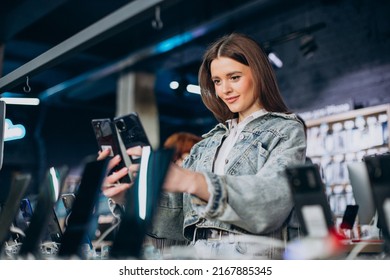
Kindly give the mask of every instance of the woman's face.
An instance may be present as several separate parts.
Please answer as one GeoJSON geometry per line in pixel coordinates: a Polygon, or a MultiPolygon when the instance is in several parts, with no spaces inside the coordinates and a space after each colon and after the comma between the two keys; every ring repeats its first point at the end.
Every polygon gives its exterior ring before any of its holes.
{"type": "Polygon", "coordinates": [[[211,62],[210,68],[211,74],[211,78],[214,84],[216,94],[228,107],[231,112],[239,114],[239,121],[243,120],[247,116],[261,108],[260,104],[254,89],[255,87],[251,69],[247,66],[227,57],[219,57],[211,62]]]}

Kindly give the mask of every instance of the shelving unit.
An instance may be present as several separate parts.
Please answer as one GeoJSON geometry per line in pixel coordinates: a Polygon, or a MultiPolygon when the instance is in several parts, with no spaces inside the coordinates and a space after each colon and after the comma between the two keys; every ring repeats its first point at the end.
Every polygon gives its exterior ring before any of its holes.
{"type": "Polygon", "coordinates": [[[354,161],[361,161],[364,156],[368,155],[385,153],[390,150],[388,121],[390,114],[390,104],[386,104],[377,106],[354,110],[311,120],[306,120],[307,130],[307,155],[314,163],[319,165],[325,183],[330,205],[335,215],[343,215],[347,204],[353,204],[354,200],[348,177],[347,164],[354,161]]]}

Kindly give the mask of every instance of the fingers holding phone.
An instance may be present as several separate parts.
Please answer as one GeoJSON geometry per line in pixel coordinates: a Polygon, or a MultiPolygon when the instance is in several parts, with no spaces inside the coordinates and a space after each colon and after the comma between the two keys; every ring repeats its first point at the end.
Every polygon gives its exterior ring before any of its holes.
{"type": "Polygon", "coordinates": [[[125,204],[125,197],[126,191],[133,185],[131,184],[113,184],[114,187],[107,187],[103,186],[103,190],[102,191],[105,196],[112,199],[117,203],[122,205],[125,204]]]}
{"type": "Polygon", "coordinates": [[[104,150],[100,150],[98,151],[98,155],[97,160],[102,160],[110,156],[112,152],[110,151],[112,150],[106,149],[104,150]]]}

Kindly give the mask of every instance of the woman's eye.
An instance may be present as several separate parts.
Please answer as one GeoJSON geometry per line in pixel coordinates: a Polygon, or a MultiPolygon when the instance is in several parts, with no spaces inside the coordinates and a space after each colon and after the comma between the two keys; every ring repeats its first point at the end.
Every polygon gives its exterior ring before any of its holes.
{"type": "Polygon", "coordinates": [[[241,77],[239,76],[233,76],[232,75],[231,80],[235,81],[233,80],[237,80],[241,77]]]}
{"type": "Polygon", "coordinates": [[[220,83],[220,80],[213,80],[213,82],[216,86],[217,85],[220,83]]]}

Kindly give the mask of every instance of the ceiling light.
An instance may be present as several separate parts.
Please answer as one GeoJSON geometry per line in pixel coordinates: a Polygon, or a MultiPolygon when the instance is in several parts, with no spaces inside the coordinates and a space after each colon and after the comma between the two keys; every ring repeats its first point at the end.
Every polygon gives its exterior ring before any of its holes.
{"type": "Polygon", "coordinates": [[[186,88],[187,91],[191,93],[197,94],[201,94],[200,89],[201,88],[197,85],[192,84],[188,84],[186,88]]]}
{"type": "Polygon", "coordinates": [[[282,63],[281,59],[276,55],[277,54],[271,51],[270,53],[269,51],[268,57],[269,61],[274,65],[279,68],[281,68],[283,65],[283,61],[282,63]]]}
{"type": "Polygon", "coordinates": [[[171,81],[169,85],[170,88],[174,90],[178,89],[179,87],[179,82],[175,81],[171,81]]]}
{"type": "Polygon", "coordinates": [[[7,97],[2,97],[0,100],[4,101],[6,104],[17,105],[32,105],[34,106],[39,105],[40,101],[38,98],[25,98],[7,97]]]}
{"type": "Polygon", "coordinates": [[[8,92],[5,92],[1,94],[0,100],[4,101],[6,104],[15,105],[35,105],[33,106],[39,105],[40,101],[40,99],[38,98],[28,97],[27,98],[25,94],[8,92]]]}

